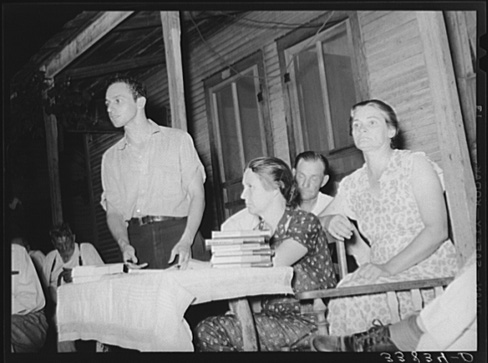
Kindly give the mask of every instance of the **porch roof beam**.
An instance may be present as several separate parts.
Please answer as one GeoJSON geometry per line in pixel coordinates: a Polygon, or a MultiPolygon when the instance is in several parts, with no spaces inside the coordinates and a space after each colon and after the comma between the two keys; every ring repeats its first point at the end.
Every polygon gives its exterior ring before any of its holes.
{"type": "Polygon", "coordinates": [[[154,56],[149,56],[112,62],[106,64],[82,67],[68,70],[63,73],[63,78],[69,78],[73,80],[78,79],[101,76],[108,74],[139,68],[154,66],[164,64],[165,60],[164,55],[158,55],[154,56]]]}
{"type": "Polygon", "coordinates": [[[100,17],[87,27],[74,39],[69,43],[53,58],[43,65],[41,69],[45,70],[45,74],[47,78],[52,78],[54,77],[87,50],[119,24],[131,15],[135,11],[111,11],[107,12],[104,12],[100,17]]]}

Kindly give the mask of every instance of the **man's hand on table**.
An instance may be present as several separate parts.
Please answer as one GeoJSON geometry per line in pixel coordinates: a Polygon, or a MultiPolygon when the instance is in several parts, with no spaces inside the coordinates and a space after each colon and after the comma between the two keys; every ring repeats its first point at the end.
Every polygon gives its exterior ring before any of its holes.
{"type": "Polygon", "coordinates": [[[188,263],[191,258],[191,250],[192,240],[183,236],[177,244],[172,248],[171,255],[168,261],[171,264],[175,259],[178,254],[178,259],[176,264],[179,268],[183,270],[188,267],[188,263]]]}
{"type": "MultiPolygon", "coordinates": [[[[203,261],[192,259],[191,258],[188,262],[187,266],[187,270],[192,270],[207,269],[211,268],[211,265],[209,261],[203,261]]],[[[165,270],[168,271],[177,270],[181,270],[180,269],[179,265],[176,265],[176,264],[165,270]]]]}

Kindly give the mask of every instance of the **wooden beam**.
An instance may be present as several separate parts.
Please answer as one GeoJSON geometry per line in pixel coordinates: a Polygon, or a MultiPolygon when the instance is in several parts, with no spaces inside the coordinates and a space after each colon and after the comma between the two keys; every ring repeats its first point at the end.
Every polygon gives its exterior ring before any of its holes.
{"type": "Polygon", "coordinates": [[[62,49],[53,59],[51,59],[41,67],[41,70],[45,70],[46,78],[52,78],[66,67],[99,40],[124,20],[130,16],[135,11],[111,11],[107,12],[104,12],[98,19],[81,31],[79,35],[62,49]]]}
{"type": "Polygon", "coordinates": [[[113,73],[134,69],[164,64],[165,59],[163,55],[157,55],[155,56],[149,56],[113,62],[105,64],[77,68],[68,70],[63,73],[63,78],[69,78],[73,80],[93,77],[97,77],[113,73]]]}
{"type": "Polygon", "coordinates": [[[250,306],[248,300],[245,298],[241,298],[237,299],[229,300],[229,307],[232,312],[236,317],[240,323],[241,327],[243,342],[243,347],[244,351],[258,351],[258,339],[254,320],[250,306]]]}
{"type": "Polygon", "coordinates": [[[170,99],[171,116],[172,120],[172,126],[187,131],[186,111],[185,104],[181,50],[181,33],[179,15],[177,11],[163,12],[161,14],[161,20],[166,58],[166,62],[168,77],[168,84],[170,99]]]}
{"type": "Polygon", "coordinates": [[[61,196],[61,192],[59,172],[58,134],[56,118],[54,114],[48,114],[46,111],[45,105],[52,104],[53,100],[50,99],[47,93],[48,89],[43,91],[42,97],[44,102],[43,112],[46,136],[46,144],[48,168],[49,184],[51,207],[52,223],[55,224],[62,222],[63,218],[61,196]]]}
{"type": "MultiPolygon", "coordinates": [[[[466,129],[473,170],[477,165],[477,151],[476,128],[476,75],[474,65],[473,57],[476,58],[476,46],[470,48],[470,39],[467,21],[467,14],[463,11],[448,11],[443,14],[445,14],[446,24],[452,49],[453,62],[461,101],[461,108],[463,112],[464,124],[466,129]]],[[[476,22],[476,12],[472,16],[476,22]]]]}
{"type": "Polygon", "coordinates": [[[90,140],[92,136],[86,133],[82,135],[84,147],[85,167],[87,178],[88,188],[89,192],[90,214],[92,236],[91,240],[92,244],[99,249],[98,242],[98,236],[96,216],[96,207],[97,203],[94,196],[95,195],[94,191],[92,175],[93,171],[91,163],[90,152],[90,140]]]}
{"type": "Polygon", "coordinates": [[[370,295],[376,293],[384,293],[390,291],[405,291],[415,289],[430,288],[434,288],[438,286],[446,286],[454,280],[454,277],[444,277],[440,278],[420,280],[416,280],[395,282],[354,286],[338,287],[331,289],[307,291],[295,294],[295,297],[300,300],[311,300],[319,298],[346,297],[362,295],[370,295]]]}
{"type": "Polygon", "coordinates": [[[474,176],[471,166],[459,99],[444,17],[442,11],[419,11],[417,16],[424,52],[434,109],[435,121],[437,126],[439,147],[441,152],[447,200],[449,207],[454,242],[461,253],[460,263],[464,262],[476,249],[476,190],[474,176]]]}

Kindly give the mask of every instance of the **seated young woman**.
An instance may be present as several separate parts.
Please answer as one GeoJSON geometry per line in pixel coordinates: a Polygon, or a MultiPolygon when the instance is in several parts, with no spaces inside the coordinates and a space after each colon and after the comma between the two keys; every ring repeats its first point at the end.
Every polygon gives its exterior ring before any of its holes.
{"type": "MultiPolygon", "coordinates": [[[[440,168],[423,153],[396,149],[396,141],[399,131],[399,122],[393,108],[381,100],[362,101],[352,107],[350,121],[351,130],[355,145],[363,153],[365,165],[342,180],[335,198],[326,209],[324,225],[333,237],[343,240],[352,236],[353,226],[349,219],[356,220],[360,231],[370,243],[370,261],[342,280],[338,286],[349,286],[453,276],[457,269],[455,247],[448,238],[448,222],[440,168]]],[[[328,305],[329,311],[330,335],[348,335],[367,330],[377,318],[384,324],[392,323],[385,294],[374,294],[347,298],[332,299],[328,305]]],[[[402,320],[415,311],[410,292],[398,292],[400,316],[402,320]]],[[[423,290],[424,303],[433,299],[433,290],[423,290]]]]}
{"type": "MultiPolygon", "coordinates": [[[[310,213],[297,209],[300,197],[291,170],[285,162],[280,159],[272,157],[261,157],[253,160],[247,165],[243,177],[243,192],[241,196],[250,212],[260,217],[261,221],[259,228],[271,230],[272,234],[270,245],[274,251],[273,266],[292,266],[294,270],[292,285],[294,292],[298,292],[335,287],[336,280],[325,234],[317,217],[310,213]]],[[[262,312],[253,314],[259,339],[261,351],[276,351],[289,346],[315,329],[316,325],[312,318],[301,314],[300,304],[293,296],[266,297],[262,302],[262,312]]],[[[196,329],[197,347],[200,351],[243,351],[243,342],[240,324],[235,316],[229,313],[221,316],[210,317],[200,322],[196,329]]]]}

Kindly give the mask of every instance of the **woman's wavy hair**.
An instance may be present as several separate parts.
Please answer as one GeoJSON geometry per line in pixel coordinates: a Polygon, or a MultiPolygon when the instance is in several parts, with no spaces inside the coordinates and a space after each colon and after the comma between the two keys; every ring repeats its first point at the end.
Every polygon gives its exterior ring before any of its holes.
{"type": "Polygon", "coordinates": [[[350,132],[352,136],[352,126],[353,116],[354,112],[357,108],[367,106],[371,106],[381,111],[385,116],[386,123],[395,129],[395,135],[391,138],[390,145],[392,149],[396,149],[398,146],[399,136],[400,132],[399,123],[396,113],[393,108],[385,102],[377,99],[372,99],[368,100],[362,101],[352,106],[349,120],[350,132]]]}
{"type": "Polygon", "coordinates": [[[249,162],[246,168],[251,170],[259,176],[265,187],[274,188],[278,188],[285,199],[288,206],[295,208],[301,203],[301,199],[295,179],[289,166],[281,159],[274,157],[258,157],[249,162]]]}

